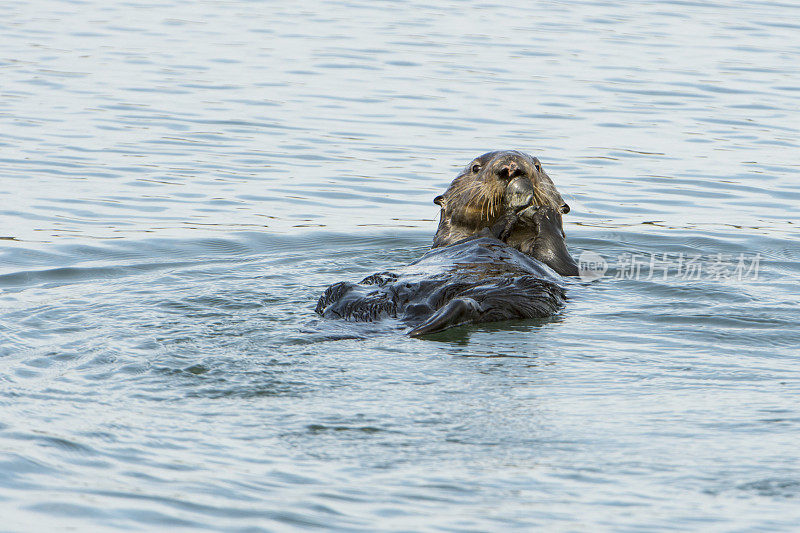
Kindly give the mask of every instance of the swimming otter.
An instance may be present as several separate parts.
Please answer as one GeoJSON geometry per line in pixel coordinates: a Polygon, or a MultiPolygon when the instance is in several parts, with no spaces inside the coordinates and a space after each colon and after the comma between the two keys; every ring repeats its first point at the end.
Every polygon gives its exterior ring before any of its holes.
{"type": "Polygon", "coordinates": [[[385,318],[396,318],[411,328],[409,335],[416,336],[433,333],[462,324],[515,319],[538,318],[553,315],[564,303],[564,289],[559,275],[577,275],[578,269],[565,247],[561,215],[569,210],[550,179],[542,169],[538,160],[520,152],[490,152],[476,159],[453,182],[445,193],[434,200],[442,209],[442,216],[431,250],[420,259],[395,273],[383,272],[367,277],[358,284],[343,282],[330,286],[318,301],[315,311],[326,318],[342,318],[353,321],[373,321],[385,318]]]}

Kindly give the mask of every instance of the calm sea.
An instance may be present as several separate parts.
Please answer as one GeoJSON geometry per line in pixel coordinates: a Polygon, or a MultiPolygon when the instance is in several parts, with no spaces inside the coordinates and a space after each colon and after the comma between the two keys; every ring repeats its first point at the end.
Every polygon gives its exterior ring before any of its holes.
{"type": "Polygon", "coordinates": [[[0,3],[0,531],[279,531],[314,528],[353,531],[702,531],[797,530],[800,523],[800,5],[795,2],[412,2],[34,1],[0,3]],[[430,245],[439,209],[431,201],[472,157],[494,149],[518,149],[538,156],[573,210],[564,220],[571,253],[600,255],[603,277],[568,282],[568,306],[553,320],[460,327],[430,339],[409,339],[383,324],[357,326],[319,320],[312,311],[326,285],[399,267],[421,256],[430,245]]]}

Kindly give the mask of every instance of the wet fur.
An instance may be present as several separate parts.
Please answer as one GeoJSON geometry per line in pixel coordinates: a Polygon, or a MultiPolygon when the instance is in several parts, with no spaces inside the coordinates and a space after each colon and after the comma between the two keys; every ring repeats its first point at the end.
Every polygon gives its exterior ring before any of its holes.
{"type": "Polygon", "coordinates": [[[433,333],[459,325],[514,319],[542,318],[553,315],[562,307],[565,298],[564,291],[556,274],[543,264],[500,241],[485,230],[459,243],[430,250],[426,255],[396,273],[384,272],[367,277],[359,283],[343,282],[331,285],[319,299],[315,311],[323,317],[360,322],[391,318],[398,319],[406,326],[411,328],[408,335],[417,336],[433,333]]]}

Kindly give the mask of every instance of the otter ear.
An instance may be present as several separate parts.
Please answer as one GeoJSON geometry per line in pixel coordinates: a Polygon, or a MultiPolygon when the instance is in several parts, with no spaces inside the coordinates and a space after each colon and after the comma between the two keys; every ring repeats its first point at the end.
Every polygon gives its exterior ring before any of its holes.
{"type": "Polygon", "coordinates": [[[444,200],[444,196],[442,195],[438,195],[440,196],[435,197],[433,201],[435,205],[443,206],[444,200]]]}

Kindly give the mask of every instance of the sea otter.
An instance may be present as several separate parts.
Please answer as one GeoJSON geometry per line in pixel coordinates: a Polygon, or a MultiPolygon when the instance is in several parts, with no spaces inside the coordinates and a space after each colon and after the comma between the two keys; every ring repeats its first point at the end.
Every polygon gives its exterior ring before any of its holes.
{"type": "Polygon", "coordinates": [[[550,178],[543,169],[539,159],[518,151],[493,151],[475,158],[453,181],[444,194],[436,197],[433,202],[441,207],[439,225],[433,241],[433,248],[449,245],[475,234],[484,228],[493,228],[501,221],[513,230],[497,237],[509,245],[545,263],[561,275],[570,276],[578,275],[578,267],[566,249],[561,214],[569,213],[570,207],[564,201],[550,178]],[[511,216],[529,206],[535,207],[542,211],[535,218],[531,213],[512,229],[511,222],[519,222],[519,217],[511,216]]]}
{"type": "Polygon", "coordinates": [[[410,336],[420,336],[463,324],[515,319],[540,318],[552,315],[562,307],[565,296],[561,276],[577,275],[578,269],[565,246],[561,215],[569,209],[536,158],[517,151],[489,152],[475,159],[451,184],[445,193],[433,201],[441,207],[441,218],[431,250],[418,260],[398,271],[373,274],[359,283],[343,282],[330,286],[320,298],[314,311],[326,318],[338,318],[353,321],[375,321],[384,318],[397,318],[410,329],[410,336]]]}

